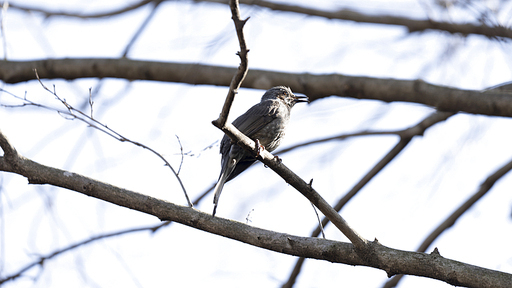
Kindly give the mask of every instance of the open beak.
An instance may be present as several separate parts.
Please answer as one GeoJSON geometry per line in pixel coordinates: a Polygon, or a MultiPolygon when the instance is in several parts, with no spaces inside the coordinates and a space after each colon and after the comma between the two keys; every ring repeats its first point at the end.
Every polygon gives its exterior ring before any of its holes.
{"type": "Polygon", "coordinates": [[[304,95],[305,96],[300,96],[294,95],[294,99],[295,103],[301,102],[305,102],[309,103],[309,101],[308,97],[304,95]]]}

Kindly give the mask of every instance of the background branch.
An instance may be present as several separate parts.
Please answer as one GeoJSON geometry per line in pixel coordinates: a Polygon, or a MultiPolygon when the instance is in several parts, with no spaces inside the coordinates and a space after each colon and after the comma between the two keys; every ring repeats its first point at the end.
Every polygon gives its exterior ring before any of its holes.
{"type": "MultiPolygon", "coordinates": [[[[402,80],[347,76],[338,74],[319,75],[286,73],[260,70],[250,70],[244,80],[242,87],[260,89],[267,89],[274,86],[282,85],[289,86],[293,91],[308,95],[311,101],[334,95],[362,99],[370,99],[388,102],[400,101],[405,102],[418,103],[434,107],[441,111],[462,112],[487,115],[512,117],[512,94],[504,92],[487,91],[484,98],[481,91],[457,89],[430,84],[420,80],[402,80]]],[[[112,77],[130,80],[147,80],[196,84],[228,86],[236,73],[236,69],[225,67],[194,64],[170,63],[132,60],[124,59],[53,59],[33,61],[0,61],[0,80],[9,83],[16,83],[34,79],[33,68],[37,69],[41,79],[49,79],[58,78],[67,79],[112,77]]]]}

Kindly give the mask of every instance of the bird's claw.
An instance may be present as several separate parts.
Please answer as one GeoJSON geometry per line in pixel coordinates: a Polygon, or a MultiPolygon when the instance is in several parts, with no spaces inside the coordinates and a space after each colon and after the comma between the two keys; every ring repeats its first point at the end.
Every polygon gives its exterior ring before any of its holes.
{"type": "Polygon", "coordinates": [[[261,145],[259,140],[257,139],[256,138],[255,143],[256,157],[259,157],[261,152],[261,151],[265,150],[265,147],[262,145],[261,145]]]}
{"type": "Polygon", "coordinates": [[[276,155],[274,157],[274,161],[275,159],[278,163],[282,163],[282,159],[276,155]]]}

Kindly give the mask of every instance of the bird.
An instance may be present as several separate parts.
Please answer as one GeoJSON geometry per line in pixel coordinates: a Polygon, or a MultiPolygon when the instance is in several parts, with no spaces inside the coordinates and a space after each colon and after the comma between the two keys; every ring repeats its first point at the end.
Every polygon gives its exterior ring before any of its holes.
{"type": "MultiPolygon", "coordinates": [[[[276,86],[266,91],[259,102],[237,118],[232,123],[239,131],[250,138],[263,148],[270,152],[274,151],[280,144],[290,117],[290,111],[295,104],[301,102],[309,102],[308,96],[298,96],[294,95],[289,87],[281,86],[276,86]]],[[[221,172],[217,183],[214,190],[214,197],[213,201],[214,205],[212,216],[215,216],[219,198],[221,194],[224,184],[237,176],[245,170],[255,162],[256,158],[235,143],[225,134],[220,143],[221,165],[221,172]]]]}

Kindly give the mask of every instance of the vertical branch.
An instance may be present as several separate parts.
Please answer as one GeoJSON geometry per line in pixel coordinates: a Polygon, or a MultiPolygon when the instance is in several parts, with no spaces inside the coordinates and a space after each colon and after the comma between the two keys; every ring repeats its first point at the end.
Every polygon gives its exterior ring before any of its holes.
{"type": "Polygon", "coordinates": [[[239,42],[240,50],[237,54],[240,58],[241,62],[238,68],[237,72],[234,76],[231,81],[229,90],[223,107],[218,119],[211,122],[217,127],[222,128],[225,124],[235,96],[238,92],[238,90],[247,73],[248,69],[248,55],[249,49],[247,49],[247,46],[243,32],[243,28],[245,24],[249,18],[244,20],[240,19],[239,4],[237,0],[230,0],[230,5],[232,16],[239,42]]]}

